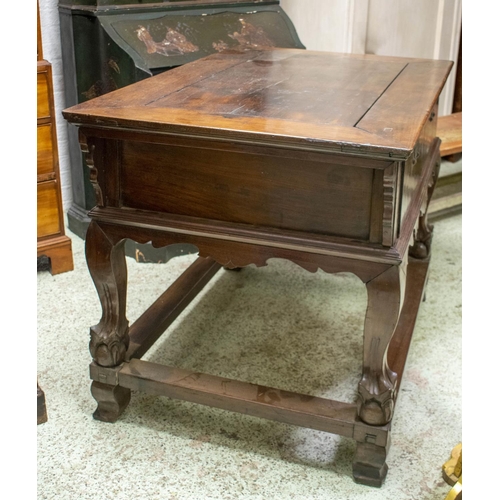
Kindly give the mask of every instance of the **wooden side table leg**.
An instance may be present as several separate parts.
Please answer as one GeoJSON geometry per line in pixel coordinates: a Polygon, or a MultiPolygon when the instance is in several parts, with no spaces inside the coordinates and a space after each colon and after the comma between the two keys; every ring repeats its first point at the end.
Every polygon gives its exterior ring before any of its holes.
{"type": "Polygon", "coordinates": [[[110,385],[95,381],[93,381],[91,385],[91,394],[97,402],[98,406],[93,415],[94,419],[105,422],[113,423],[117,421],[120,416],[128,405],[131,397],[131,390],[122,387],[110,385]]]}
{"type": "Polygon", "coordinates": [[[406,279],[406,261],[398,266],[393,266],[383,273],[367,283],[368,301],[364,331],[363,368],[362,378],[358,387],[358,415],[363,422],[372,425],[384,425],[392,419],[397,381],[397,374],[392,371],[388,365],[387,358],[387,353],[390,341],[397,325],[401,308],[403,303],[406,279]]]}
{"type": "Polygon", "coordinates": [[[390,438],[385,446],[379,446],[375,444],[367,442],[358,442],[353,462],[353,477],[355,482],[369,486],[381,487],[387,474],[388,468],[386,461],[390,446],[390,438]]]}
{"type": "Polygon", "coordinates": [[[37,383],[37,425],[47,422],[48,418],[47,415],[45,395],[43,391],[37,383]]]}
{"type": "MultiPolygon", "coordinates": [[[[88,267],[98,293],[102,309],[101,321],[90,329],[90,351],[94,362],[101,366],[108,367],[117,366],[123,362],[129,344],[128,327],[128,321],[126,317],[126,300],[127,272],[124,249],[124,240],[115,244],[108,238],[102,229],[96,222],[92,221],[89,226],[86,238],[86,256],[88,267]]],[[[91,390],[92,394],[98,403],[98,408],[94,414],[94,418],[108,422],[115,422],[128,404],[130,397],[130,390],[116,386],[94,381],[91,390]]]]}

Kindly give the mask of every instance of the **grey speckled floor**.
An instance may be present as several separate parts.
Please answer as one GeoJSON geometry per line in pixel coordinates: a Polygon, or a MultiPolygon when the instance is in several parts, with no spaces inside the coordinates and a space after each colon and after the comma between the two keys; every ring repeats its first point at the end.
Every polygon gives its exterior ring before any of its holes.
{"type": "MultiPolygon", "coordinates": [[[[381,490],[355,484],[350,476],[354,443],[351,439],[160,397],[133,393],[130,405],[115,425],[92,420],[95,404],[89,390],[88,328],[99,321],[100,306],[85,264],[82,240],[73,236],[75,271],[55,276],[46,271],[38,271],[38,380],[47,397],[48,422],[38,426],[38,499],[120,500],[275,499],[443,500],[450,487],[441,479],[441,467],[453,447],[462,440],[461,399],[461,268],[462,216],[453,216],[436,222],[432,262],[426,302],[422,304],[394,419],[388,478],[381,490]]],[[[352,402],[360,372],[363,317],[367,299],[363,284],[351,274],[309,273],[291,263],[273,259],[266,268],[249,268],[240,273],[220,271],[193,304],[181,315],[145,358],[155,361],[285,389],[352,402]]],[[[129,276],[128,318],[133,321],[196,257],[182,256],[163,264],[139,264],[128,258],[129,276]]]]}

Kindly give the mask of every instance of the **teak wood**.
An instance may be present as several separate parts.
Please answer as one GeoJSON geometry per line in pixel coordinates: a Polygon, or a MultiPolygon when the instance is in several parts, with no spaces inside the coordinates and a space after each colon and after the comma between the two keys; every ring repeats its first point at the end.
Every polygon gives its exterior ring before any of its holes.
{"type": "Polygon", "coordinates": [[[386,476],[392,417],[415,322],[425,286],[431,250],[432,229],[427,220],[427,211],[439,171],[441,142],[436,136],[437,100],[451,68],[451,62],[361,55],[333,54],[287,49],[219,53],[66,110],[65,119],[80,126],[80,140],[96,193],[97,205],[90,213],[91,221],[86,240],[87,263],[102,304],[102,320],[90,330],[92,392],[98,403],[95,418],[110,422],[116,421],[129,402],[131,389],[169,396],[352,437],[358,442],[353,464],[354,480],[379,487],[386,476]],[[364,330],[363,365],[356,402],[338,402],[150,363],[140,358],[220,268],[236,269],[253,264],[263,267],[270,258],[289,259],[312,273],[319,268],[329,273],[351,271],[366,284],[368,299],[364,330]],[[130,327],[126,315],[127,272],[123,245],[126,238],[160,247],[178,243],[194,244],[199,250],[199,259],[130,327]]]}

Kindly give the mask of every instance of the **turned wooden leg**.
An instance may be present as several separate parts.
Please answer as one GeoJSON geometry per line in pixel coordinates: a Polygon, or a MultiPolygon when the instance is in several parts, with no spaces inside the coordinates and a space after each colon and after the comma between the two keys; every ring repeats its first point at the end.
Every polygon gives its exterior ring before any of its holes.
{"type": "Polygon", "coordinates": [[[379,446],[373,443],[367,442],[358,442],[353,462],[353,475],[355,482],[370,486],[381,487],[387,474],[388,468],[386,461],[390,446],[390,437],[389,435],[386,446],[379,446]]]}
{"type": "Polygon", "coordinates": [[[428,186],[426,198],[418,223],[418,228],[415,235],[415,239],[414,243],[410,248],[409,252],[412,257],[420,259],[424,259],[430,256],[433,232],[433,226],[428,223],[428,210],[438,179],[440,168],[440,159],[436,163],[428,186]]]}
{"type": "Polygon", "coordinates": [[[397,324],[404,297],[404,293],[406,278],[406,258],[405,262],[398,266],[393,266],[380,275],[367,283],[368,301],[364,330],[363,367],[363,375],[358,387],[358,416],[364,422],[371,425],[384,425],[390,421],[393,414],[395,395],[397,384],[397,374],[392,371],[387,362],[387,353],[389,344],[397,324]]]}
{"type": "MultiPolygon", "coordinates": [[[[126,317],[126,299],[127,271],[124,250],[124,239],[116,245],[108,238],[102,229],[96,222],[92,221],[89,226],[86,237],[86,255],[88,267],[98,293],[102,309],[101,321],[90,329],[90,351],[95,364],[106,367],[113,367],[123,363],[129,343],[128,328],[128,321],[126,317]]],[[[111,422],[116,420],[127,405],[130,398],[130,391],[117,386],[109,385],[98,382],[93,382],[91,391],[98,404],[98,409],[94,415],[97,419],[111,422]]]]}

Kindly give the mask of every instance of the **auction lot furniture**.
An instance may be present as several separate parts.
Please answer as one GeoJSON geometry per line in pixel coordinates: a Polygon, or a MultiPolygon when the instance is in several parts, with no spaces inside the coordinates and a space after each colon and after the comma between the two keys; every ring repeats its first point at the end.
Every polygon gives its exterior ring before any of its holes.
{"type": "Polygon", "coordinates": [[[356,481],[380,487],[386,475],[392,417],[415,322],[425,285],[431,249],[432,229],[427,223],[427,209],[438,173],[440,161],[440,141],[436,136],[437,100],[451,68],[452,62],[360,55],[335,54],[291,49],[270,49],[218,53],[65,110],[64,117],[80,127],[80,141],[96,192],[97,206],[91,210],[86,245],[87,262],[102,304],[102,319],[90,332],[92,394],[99,403],[94,418],[110,422],[116,421],[129,402],[131,389],[200,403],[351,437],[358,441],[352,469],[356,481]],[[269,258],[289,259],[309,271],[352,272],[367,285],[368,301],[364,330],[364,347],[357,402],[337,402],[147,362],[140,358],[221,267],[264,266],[269,258]],[[200,257],[130,328],[126,316],[127,275],[124,248],[125,238],[159,247],[183,242],[197,246],[200,257]]]}

